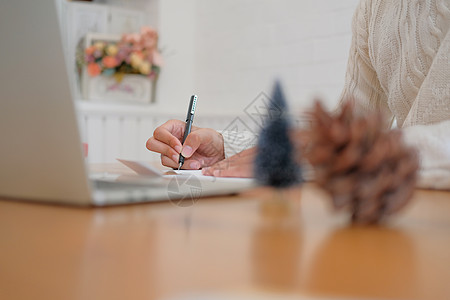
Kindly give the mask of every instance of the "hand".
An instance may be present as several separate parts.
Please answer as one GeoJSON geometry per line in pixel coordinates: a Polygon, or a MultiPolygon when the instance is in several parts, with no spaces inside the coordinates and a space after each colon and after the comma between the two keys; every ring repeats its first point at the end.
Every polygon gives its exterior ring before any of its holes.
{"type": "Polygon", "coordinates": [[[178,168],[179,153],[181,153],[185,158],[183,169],[199,169],[203,167],[209,166],[225,158],[224,151],[224,143],[222,135],[213,129],[201,128],[193,126],[191,132],[182,146],[182,140],[184,135],[185,123],[179,120],[170,120],[155,129],[152,137],[147,141],[146,145],[147,149],[161,154],[161,163],[165,166],[174,168],[178,168]]]}
{"type": "Polygon", "coordinates": [[[253,164],[257,151],[257,147],[252,147],[226,159],[216,163],[210,167],[205,168],[201,171],[205,175],[219,177],[244,177],[246,178],[253,177],[253,164]]]}
{"type": "Polygon", "coordinates": [[[293,145],[294,149],[294,157],[296,161],[299,165],[301,165],[305,163],[305,158],[311,150],[310,151],[310,146],[312,139],[313,141],[313,136],[311,136],[311,131],[307,129],[295,129],[290,132],[290,139],[293,145]]]}

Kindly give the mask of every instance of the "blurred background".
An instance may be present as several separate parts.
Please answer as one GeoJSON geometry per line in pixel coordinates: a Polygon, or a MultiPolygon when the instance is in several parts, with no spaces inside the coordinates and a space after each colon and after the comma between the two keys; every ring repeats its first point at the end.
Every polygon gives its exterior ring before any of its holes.
{"type": "Polygon", "coordinates": [[[95,163],[112,162],[117,158],[140,160],[159,160],[159,156],[148,151],[144,145],[156,127],[171,118],[184,120],[190,95],[197,94],[199,99],[194,125],[220,130],[230,127],[237,118],[252,130],[259,130],[248,114],[250,105],[255,110],[270,94],[274,79],[281,79],[291,111],[296,114],[309,108],[314,97],[320,97],[330,109],[336,106],[343,85],[351,37],[351,22],[358,0],[229,0],[126,0],[78,1],[57,0],[62,32],[73,92],[79,112],[82,138],[89,148],[88,160],[95,163]],[[157,79],[152,82],[150,93],[147,89],[143,99],[127,99],[108,95],[95,97],[82,91],[92,78],[82,76],[75,63],[78,49],[85,47],[86,36],[93,33],[104,34],[105,39],[115,36],[139,32],[144,25],[155,29],[158,35],[157,48],[163,60],[157,79]]]}

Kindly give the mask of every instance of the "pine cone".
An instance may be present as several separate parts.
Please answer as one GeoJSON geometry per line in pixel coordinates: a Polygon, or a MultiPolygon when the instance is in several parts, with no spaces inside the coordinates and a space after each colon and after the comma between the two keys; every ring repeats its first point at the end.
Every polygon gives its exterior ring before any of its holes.
{"type": "Polygon", "coordinates": [[[335,209],[350,207],[352,215],[352,222],[365,224],[376,223],[385,216],[397,212],[407,204],[414,191],[418,166],[418,159],[415,151],[403,144],[400,130],[385,130],[381,129],[382,119],[380,113],[373,113],[364,118],[355,116],[352,109],[351,102],[347,101],[338,115],[334,116],[326,112],[318,101],[312,113],[313,122],[309,131],[307,132],[310,142],[303,155],[314,168],[316,182],[323,188],[331,194],[335,209]]]}

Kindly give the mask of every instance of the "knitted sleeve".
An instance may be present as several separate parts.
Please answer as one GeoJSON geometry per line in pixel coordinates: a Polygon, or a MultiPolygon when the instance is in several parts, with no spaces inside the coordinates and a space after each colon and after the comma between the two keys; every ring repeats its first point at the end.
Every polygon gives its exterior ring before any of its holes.
{"type": "Polygon", "coordinates": [[[226,158],[230,157],[246,149],[257,146],[257,136],[255,133],[248,131],[228,131],[226,130],[221,132],[224,140],[224,150],[226,158]]]}
{"type": "Polygon", "coordinates": [[[355,110],[360,113],[364,113],[375,110],[383,113],[387,122],[386,127],[391,123],[393,116],[389,109],[387,101],[387,96],[380,83],[371,61],[371,56],[369,42],[369,34],[372,14],[371,12],[372,0],[362,0],[359,4],[353,17],[352,26],[352,39],[348,62],[344,88],[340,98],[340,102],[350,100],[354,101],[355,110]]]}

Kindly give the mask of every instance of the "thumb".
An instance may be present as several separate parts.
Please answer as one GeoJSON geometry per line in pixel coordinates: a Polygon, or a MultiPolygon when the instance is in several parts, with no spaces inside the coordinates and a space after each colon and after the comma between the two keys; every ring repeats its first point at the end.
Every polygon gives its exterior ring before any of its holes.
{"type": "Polygon", "coordinates": [[[210,134],[212,134],[208,131],[203,129],[199,129],[190,133],[187,137],[183,145],[181,153],[185,158],[188,158],[192,156],[197,150],[201,145],[211,140],[210,138],[210,134]]]}

